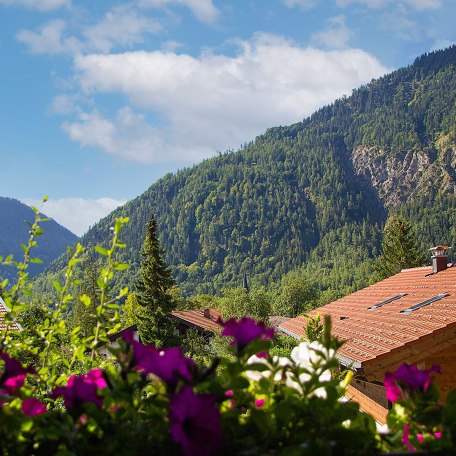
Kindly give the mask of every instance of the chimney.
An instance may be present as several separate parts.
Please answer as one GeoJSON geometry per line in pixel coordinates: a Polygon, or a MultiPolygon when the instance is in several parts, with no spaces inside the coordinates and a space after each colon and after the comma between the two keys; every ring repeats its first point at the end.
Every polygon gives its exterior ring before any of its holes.
{"type": "Polygon", "coordinates": [[[204,308],[204,317],[208,319],[212,318],[211,317],[210,313],[210,309],[208,308],[204,308]]]}
{"type": "Polygon", "coordinates": [[[429,249],[432,253],[432,260],[433,272],[434,274],[447,269],[448,251],[452,248],[450,247],[440,245],[429,249]]]}

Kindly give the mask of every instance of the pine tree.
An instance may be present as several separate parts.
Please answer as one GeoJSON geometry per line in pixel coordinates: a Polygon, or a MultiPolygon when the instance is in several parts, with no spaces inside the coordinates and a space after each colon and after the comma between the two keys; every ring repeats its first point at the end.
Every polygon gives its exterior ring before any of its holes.
{"type": "Polygon", "coordinates": [[[157,237],[157,225],[153,215],[147,225],[146,236],[141,253],[142,258],[139,278],[136,283],[138,309],[137,313],[138,319],[138,329],[140,337],[143,342],[157,346],[166,346],[172,343],[174,328],[167,315],[175,308],[176,303],[171,293],[171,289],[175,284],[170,269],[162,258],[164,252],[157,237]]]}
{"type": "Polygon", "coordinates": [[[424,253],[420,251],[416,241],[415,233],[411,225],[404,217],[395,215],[389,218],[385,226],[382,244],[382,252],[375,266],[376,280],[382,280],[395,274],[406,268],[410,268],[422,266],[427,261],[424,253]]]}

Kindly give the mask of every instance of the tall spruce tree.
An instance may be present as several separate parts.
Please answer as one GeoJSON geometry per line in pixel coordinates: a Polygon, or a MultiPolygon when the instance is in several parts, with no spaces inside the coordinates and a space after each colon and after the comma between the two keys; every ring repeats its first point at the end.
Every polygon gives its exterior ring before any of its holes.
{"type": "Polygon", "coordinates": [[[176,307],[175,300],[170,292],[175,283],[170,269],[162,258],[164,252],[157,237],[157,225],[153,215],[147,225],[146,235],[141,254],[142,259],[139,278],[136,283],[138,309],[137,313],[139,334],[143,343],[152,344],[158,347],[171,345],[173,341],[174,326],[167,315],[176,307]]]}
{"type": "Polygon", "coordinates": [[[426,262],[426,258],[424,254],[420,249],[416,241],[416,236],[413,227],[403,216],[393,215],[387,220],[384,231],[382,243],[382,252],[375,266],[375,275],[377,280],[382,280],[395,274],[406,268],[410,268],[422,266],[426,262]]]}

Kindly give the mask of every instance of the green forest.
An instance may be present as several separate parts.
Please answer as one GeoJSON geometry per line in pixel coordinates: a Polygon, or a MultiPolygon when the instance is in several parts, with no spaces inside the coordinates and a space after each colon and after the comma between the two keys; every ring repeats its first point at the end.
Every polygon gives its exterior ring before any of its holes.
{"type": "MultiPolygon", "coordinates": [[[[354,90],[351,96],[342,98],[295,125],[272,128],[237,151],[227,151],[194,166],[163,177],[142,194],[115,211],[91,228],[80,241],[89,249],[107,241],[115,217],[129,217],[130,221],[122,231],[122,239],[128,246],[119,253],[119,261],[131,264],[130,269],[114,280],[114,288],[128,287],[135,292],[141,260],[140,254],[149,220],[155,218],[165,261],[170,267],[178,288],[176,292],[184,300],[201,294],[223,296],[224,291],[240,287],[245,276],[251,288],[280,294],[290,277],[297,277],[312,285],[318,304],[364,287],[375,280],[375,265],[381,251],[382,234],[388,215],[402,214],[413,225],[418,246],[424,253],[435,244],[456,245],[456,174],[456,46],[447,49],[423,55],[410,65],[354,90]]],[[[44,299],[50,292],[52,279],[61,274],[66,258],[65,254],[36,280],[36,288],[44,299]]]]}

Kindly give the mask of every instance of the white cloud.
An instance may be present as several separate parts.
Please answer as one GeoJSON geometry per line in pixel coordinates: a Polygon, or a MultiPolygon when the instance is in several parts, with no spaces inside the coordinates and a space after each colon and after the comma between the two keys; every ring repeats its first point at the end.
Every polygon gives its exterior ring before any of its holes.
{"type": "Polygon", "coordinates": [[[63,7],[71,7],[71,0],[0,0],[0,4],[8,6],[16,6],[25,7],[29,9],[33,9],[41,11],[48,11],[56,9],[63,7]]]}
{"type": "Polygon", "coordinates": [[[325,47],[331,49],[343,49],[348,47],[350,38],[353,36],[353,33],[346,25],[344,16],[340,15],[340,16],[333,17],[327,20],[328,25],[325,29],[312,35],[312,41],[325,47]]]}
{"type": "Polygon", "coordinates": [[[58,114],[62,114],[64,115],[69,114],[76,113],[80,112],[80,107],[79,105],[80,101],[80,97],[73,95],[65,94],[61,94],[63,95],[58,95],[54,97],[51,107],[51,112],[58,114]]]}
{"type": "Polygon", "coordinates": [[[162,31],[162,26],[155,20],[149,18],[126,6],[118,6],[108,11],[101,21],[92,25],[82,27],[80,31],[80,37],[71,34],[67,29],[67,23],[60,19],[51,20],[36,31],[28,30],[21,30],[16,36],[17,40],[27,46],[32,53],[39,54],[72,54],[92,52],[108,52],[115,47],[125,47],[143,42],[145,34],[154,34],[162,31]]]}
{"type": "Polygon", "coordinates": [[[372,56],[362,50],[350,49],[331,51],[300,47],[278,36],[258,34],[251,40],[240,43],[240,52],[234,57],[205,53],[197,58],[188,55],[162,52],[130,52],[112,55],[96,54],[76,57],[75,64],[80,85],[85,94],[94,96],[99,93],[120,94],[127,97],[132,107],[121,110],[114,119],[105,118],[96,111],[80,115],[78,120],[64,124],[63,128],[71,138],[85,146],[95,146],[111,154],[142,162],[160,162],[178,159],[182,162],[192,163],[219,150],[225,150],[252,139],[269,127],[297,122],[318,108],[345,94],[349,94],[353,88],[385,73],[388,69],[372,56]],[[161,124],[152,127],[145,116],[135,114],[131,109],[139,109],[160,118],[161,124]]]}
{"type": "Polygon", "coordinates": [[[65,198],[53,200],[51,198],[43,205],[40,200],[26,198],[21,200],[24,204],[31,205],[38,207],[40,211],[74,233],[79,236],[83,234],[92,226],[102,218],[106,216],[116,208],[124,204],[127,201],[118,200],[106,197],[97,199],[69,198],[65,198]]]}
{"type": "Polygon", "coordinates": [[[386,6],[387,4],[390,0],[336,0],[336,4],[341,7],[344,7],[352,3],[358,3],[366,6],[370,8],[378,8],[386,6]]]}
{"type": "Polygon", "coordinates": [[[282,0],[282,1],[287,7],[291,8],[296,7],[300,7],[304,9],[308,9],[313,7],[316,3],[316,0],[282,0]]]}
{"type": "Polygon", "coordinates": [[[86,47],[95,51],[108,52],[116,45],[127,46],[142,42],[145,34],[150,33],[158,33],[162,28],[160,24],[156,21],[152,20],[125,6],[118,6],[109,11],[101,21],[95,25],[85,29],[83,34],[87,40],[86,47]]]}
{"type": "MultiPolygon", "coordinates": [[[[93,147],[103,150],[111,155],[142,163],[167,162],[180,159],[181,155],[176,148],[171,147],[167,142],[165,131],[161,131],[147,123],[143,115],[134,114],[130,108],[126,107],[119,110],[115,119],[111,120],[105,118],[96,111],[89,113],[80,113],[78,122],[65,122],[62,127],[72,140],[79,142],[83,147],[93,147]]],[[[202,158],[210,153],[206,149],[203,153],[200,149],[199,153],[193,151],[198,157],[202,158]]]]}
{"type": "Polygon", "coordinates": [[[439,0],[403,0],[406,1],[404,2],[413,6],[417,9],[419,10],[432,9],[436,9],[440,7],[441,5],[441,1],[439,0]]]}
{"type": "Polygon", "coordinates": [[[69,52],[76,52],[81,48],[81,44],[75,37],[64,38],[63,35],[66,25],[65,21],[59,19],[50,21],[46,24],[37,32],[26,30],[22,30],[17,33],[16,37],[19,42],[21,42],[29,47],[30,52],[37,54],[59,54],[69,52]]]}
{"type": "Polygon", "coordinates": [[[219,15],[219,11],[214,5],[212,0],[140,0],[139,5],[145,7],[149,6],[157,8],[161,8],[166,7],[169,5],[182,5],[188,7],[192,12],[198,20],[203,21],[201,22],[211,23],[215,22],[219,15]]]}
{"type": "Polygon", "coordinates": [[[406,5],[410,5],[418,10],[433,9],[439,8],[441,5],[441,0],[404,0],[400,1],[392,0],[336,0],[336,4],[339,6],[344,7],[352,3],[358,3],[366,6],[370,8],[378,8],[386,6],[388,4],[392,4],[397,6],[406,5]]]}

